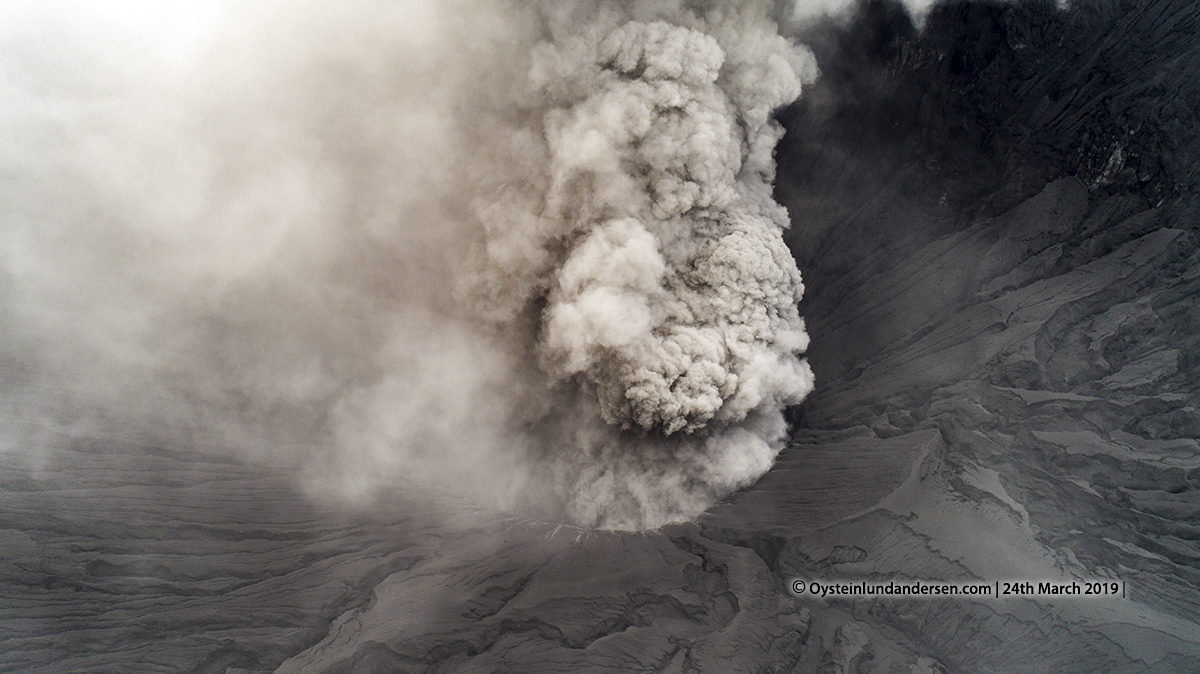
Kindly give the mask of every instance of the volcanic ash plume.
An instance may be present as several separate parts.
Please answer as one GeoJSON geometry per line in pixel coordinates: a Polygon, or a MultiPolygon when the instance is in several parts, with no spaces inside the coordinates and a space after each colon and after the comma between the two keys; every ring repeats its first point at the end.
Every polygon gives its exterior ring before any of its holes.
{"type": "Polygon", "coordinates": [[[8,388],[4,440],[11,448],[138,431],[154,444],[243,446],[254,458],[300,467],[317,490],[365,501],[408,480],[458,485],[498,505],[589,526],[643,528],[689,517],[768,470],[787,432],[781,411],[811,391],[798,270],[781,237],[787,214],[771,198],[774,147],[782,132],[770,112],[795,99],[816,70],[810,53],[780,38],[766,2],[350,2],[342,6],[264,1],[249,8],[172,5],[148,14],[64,3],[10,11],[0,50],[6,63],[3,170],[22,179],[0,187],[7,209],[1,240],[0,315],[11,326],[0,343],[8,388]]]}
{"type": "Polygon", "coordinates": [[[785,211],[771,199],[772,151],[782,132],[768,113],[800,95],[801,77],[812,70],[806,56],[779,37],[766,19],[745,8],[716,10],[697,16],[681,11],[665,20],[641,21],[602,11],[585,28],[537,46],[530,71],[544,130],[544,191],[534,199],[486,207],[481,213],[487,235],[480,286],[503,291],[488,295],[489,315],[507,318],[535,314],[530,331],[538,363],[554,384],[574,386],[597,403],[596,411],[608,428],[569,429],[572,437],[552,439],[576,520],[610,526],[643,526],[695,514],[716,497],[755,479],[770,466],[784,431],[780,412],[813,390],[812,372],[800,358],[808,339],[796,307],[803,291],[799,272],[780,234],[788,224],[785,211]]]}

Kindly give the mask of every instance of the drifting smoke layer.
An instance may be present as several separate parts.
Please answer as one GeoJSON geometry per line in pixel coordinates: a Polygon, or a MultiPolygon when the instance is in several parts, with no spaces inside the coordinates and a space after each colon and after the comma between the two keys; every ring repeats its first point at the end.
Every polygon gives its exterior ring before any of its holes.
{"type": "MultiPolygon", "coordinates": [[[[763,3],[550,3],[534,6],[361,2],[332,15],[318,7],[259,4],[235,14],[173,17],[192,39],[186,42],[107,15],[104,36],[72,22],[49,59],[30,46],[64,30],[62,16],[19,17],[34,28],[6,36],[7,125],[22,132],[4,164],[25,182],[5,191],[11,208],[4,226],[4,354],[11,415],[67,435],[153,427],[158,441],[179,443],[214,436],[308,468],[320,490],[365,497],[405,477],[461,484],[502,505],[567,517],[584,526],[638,528],[691,516],[769,469],[786,430],[781,411],[812,390],[804,325],[795,308],[804,287],[782,236],[787,214],[771,200],[772,151],[782,132],[769,113],[799,96],[801,81],[816,74],[810,56],[779,37],[763,3]],[[67,48],[104,57],[85,68],[67,48]]],[[[42,443],[25,432],[9,442],[42,443]]]]}

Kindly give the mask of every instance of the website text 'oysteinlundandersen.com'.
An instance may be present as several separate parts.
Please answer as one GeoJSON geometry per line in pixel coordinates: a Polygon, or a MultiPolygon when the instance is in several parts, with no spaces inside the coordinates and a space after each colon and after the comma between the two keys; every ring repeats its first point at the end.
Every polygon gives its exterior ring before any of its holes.
{"type": "Polygon", "coordinates": [[[791,584],[791,591],[798,595],[808,595],[824,598],[843,598],[974,597],[994,597],[998,598],[1028,596],[1033,597],[1055,596],[1070,597],[1125,597],[1125,584],[1121,580],[1078,580],[1056,581],[1014,580],[983,582],[956,582],[913,580],[893,580],[885,582],[861,581],[835,581],[794,579],[791,584]]]}

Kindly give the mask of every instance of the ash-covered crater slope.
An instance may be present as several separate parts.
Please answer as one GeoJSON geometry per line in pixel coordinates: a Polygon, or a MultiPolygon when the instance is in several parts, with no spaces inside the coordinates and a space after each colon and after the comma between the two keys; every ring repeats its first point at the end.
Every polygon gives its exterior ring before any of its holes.
{"type": "Polygon", "coordinates": [[[1067,11],[1045,4],[953,3],[933,9],[919,32],[896,5],[880,2],[863,5],[852,25],[808,35],[825,77],[784,116],[789,132],[780,146],[777,194],[794,216],[790,242],[812,288],[802,304],[813,341],[809,356],[820,387],[793,417],[799,428],[775,471],[714,518],[737,529],[770,532],[764,558],[784,577],[872,577],[1001,578],[1118,577],[1130,583],[1132,601],[1118,605],[1011,602],[985,606],[968,602],[842,605],[868,635],[860,653],[865,671],[887,671],[879,654],[895,629],[951,671],[1192,671],[1197,654],[1198,544],[1197,345],[1197,111],[1200,11],[1186,2],[1076,3],[1067,11]]]}

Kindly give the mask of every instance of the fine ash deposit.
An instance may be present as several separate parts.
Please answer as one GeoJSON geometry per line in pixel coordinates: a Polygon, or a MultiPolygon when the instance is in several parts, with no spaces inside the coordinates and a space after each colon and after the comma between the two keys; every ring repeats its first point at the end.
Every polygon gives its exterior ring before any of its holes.
{"type": "Polygon", "coordinates": [[[2,213],[0,228],[0,463],[0,671],[45,672],[1186,672],[1200,671],[1200,203],[1200,8],[1185,0],[915,4],[742,2],[355,2],[334,7],[316,3],[51,5],[0,10],[2,213]],[[788,592],[792,578],[888,580],[895,576],[927,580],[1120,578],[1129,597],[824,601],[788,592]]]}

